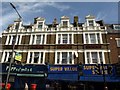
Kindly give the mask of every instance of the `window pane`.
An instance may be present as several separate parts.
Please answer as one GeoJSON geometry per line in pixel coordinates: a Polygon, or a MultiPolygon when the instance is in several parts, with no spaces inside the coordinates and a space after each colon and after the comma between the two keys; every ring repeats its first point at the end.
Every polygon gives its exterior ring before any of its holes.
{"type": "MultiPolygon", "coordinates": [[[[12,52],[9,52],[8,62],[10,62],[10,61],[12,57],[12,52]]],[[[7,53],[6,52],[6,54],[7,54],[7,53]]]]}
{"type": "Polygon", "coordinates": [[[63,64],[67,64],[67,52],[62,52],[62,62],[63,64]]]}
{"type": "Polygon", "coordinates": [[[63,21],[63,26],[67,27],[67,22],[69,21],[63,21]]]}
{"type": "Polygon", "coordinates": [[[60,61],[60,52],[58,52],[57,55],[57,63],[61,62],[60,61]]]}
{"type": "Polygon", "coordinates": [[[67,43],[67,34],[63,34],[62,37],[63,35],[63,43],[67,43]]]}
{"type": "Polygon", "coordinates": [[[98,33],[97,36],[98,43],[100,43],[100,35],[98,33]]]}
{"type": "Polygon", "coordinates": [[[89,40],[88,38],[88,34],[85,34],[85,39],[87,44],[89,43],[88,39],[89,40]]]}
{"type": "Polygon", "coordinates": [[[35,35],[33,35],[32,41],[32,45],[33,43],[34,45],[35,35]]]}
{"type": "Polygon", "coordinates": [[[43,22],[39,22],[38,24],[38,28],[41,29],[42,29],[43,22]]]}
{"type": "Polygon", "coordinates": [[[19,27],[19,23],[17,23],[15,27],[15,29],[18,29],[19,27]]]}
{"type": "Polygon", "coordinates": [[[18,35],[17,45],[18,44],[19,44],[20,35],[18,35]]]}
{"type": "Polygon", "coordinates": [[[15,42],[15,40],[16,36],[13,36],[12,43],[13,45],[15,42]]]}
{"type": "Polygon", "coordinates": [[[117,47],[120,47],[120,40],[117,40],[117,47]]]}
{"type": "Polygon", "coordinates": [[[32,61],[32,52],[30,52],[30,58],[29,63],[33,62],[32,61]]]}
{"type": "Polygon", "coordinates": [[[72,52],[69,52],[69,63],[72,64],[72,52]]]}
{"type": "Polygon", "coordinates": [[[41,52],[41,63],[43,63],[43,52],[41,52]]]}
{"type": "Polygon", "coordinates": [[[93,20],[90,20],[89,22],[89,26],[93,26],[93,20]]]}
{"type": "Polygon", "coordinates": [[[61,39],[61,35],[59,33],[58,35],[58,44],[60,44],[61,39]]]}
{"type": "Polygon", "coordinates": [[[8,45],[9,45],[11,40],[11,36],[9,36],[9,38],[8,45]]]}
{"type": "Polygon", "coordinates": [[[95,34],[90,34],[90,37],[91,43],[96,43],[96,41],[95,34]]]}
{"type": "Polygon", "coordinates": [[[5,52],[5,55],[4,62],[8,60],[6,60],[7,54],[7,52],[5,52]]]}
{"type": "Polygon", "coordinates": [[[39,56],[39,52],[34,52],[34,63],[38,63],[39,56]]]}
{"type": "Polygon", "coordinates": [[[69,34],[69,42],[71,45],[72,41],[72,34],[69,34]]]}
{"type": "Polygon", "coordinates": [[[102,56],[102,52],[99,52],[100,63],[101,62],[103,62],[102,56]]]}
{"type": "Polygon", "coordinates": [[[93,52],[91,53],[92,55],[92,59],[93,63],[97,63],[98,61],[98,59],[97,52],[93,52]]]}
{"type": "Polygon", "coordinates": [[[90,63],[90,54],[91,53],[87,52],[87,63],[90,63]]]}
{"type": "Polygon", "coordinates": [[[37,35],[36,44],[40,44],[41,42],[41,35],[37,35]]]}
{"type": "Polygon", "coordinates": [[[42,45],[43,43],[44,45],[45,35],[43,35],[42,41],[42,45]]]}

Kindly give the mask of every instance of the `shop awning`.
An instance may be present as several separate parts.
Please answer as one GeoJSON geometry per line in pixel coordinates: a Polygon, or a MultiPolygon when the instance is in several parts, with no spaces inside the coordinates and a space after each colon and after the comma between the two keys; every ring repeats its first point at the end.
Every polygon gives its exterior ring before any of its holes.
{"type": "Polygon", "coordinates": [[[17,74],[17,76],[21,76],[30,77],[45,77],[45,74],[17,74]]]}
{"type": "Polygon", "coordinates": [[[58,73],[54,73],[52,74],[48,74],[48,79],[51,80],[63,80],[76,81],[78,80],[78,74],[71,74],[67,73],[69,74],[60,73],[56,74],[58,73]]]}

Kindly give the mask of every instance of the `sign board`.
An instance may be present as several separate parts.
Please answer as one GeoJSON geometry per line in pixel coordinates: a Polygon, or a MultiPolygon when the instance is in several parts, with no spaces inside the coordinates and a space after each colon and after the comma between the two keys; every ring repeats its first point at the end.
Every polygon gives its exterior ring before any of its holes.
{"type": "MultiPolygon", "coordinates": [[[[33,74],[37,73],[41,73],[48,72],[47,66],[45,65],[40,65],[28,64],[24,65],[18,64],[20,65],[16,64],[12,64],[10,72],[13,73],[31,73],[29,74],[35,73],[33,74]]],[[[2,73],[7,73],[7,72],[9,68],[9,63],[3,63],[1,64],[2,68],[2,73]]]]}
{"type": "Polygon", "coordinates": [[[49,65],[48,67],[48,71],[53,73],[57,73],[55,72],[60,73],[73,72],[78,72],[78,65],[49,65]]]}

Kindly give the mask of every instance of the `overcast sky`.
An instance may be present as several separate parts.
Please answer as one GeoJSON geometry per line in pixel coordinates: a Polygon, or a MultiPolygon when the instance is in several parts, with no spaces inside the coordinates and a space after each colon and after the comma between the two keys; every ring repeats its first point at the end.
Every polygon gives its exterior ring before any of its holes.
{"type": "MultiPolygon", "coordinates": [[[[65,15],[70,17],[70,21],[73,22],[73,17],[76,15],[80,16],[79,17],[79,22],[84,22],[85,18],[85,16],[91,14],[89,15],[94,15],[96,18],[96,20],[100,20],[103,19],[105,23],[118,23],[118,3],[116,2],[16,2],[12,3],[14,4],[21,15],[23,20],[24,25],[25,24],[28,24],[33,23],[34,18],[40,16],[38,17],[42,17],[46,18],[46,23],[52,23],[53,19],[56,18],[57,18],[58,22],[59,22],[61,16],[65,15]]],[[[6,29],[9,24],[13,24],[14,20],[19,17],[18,16],[15,11],[10,5],[8,2],[2,2],[0,5],[1,6],[0,13],[2,13],[2,15],[0,15],[0,20],[2,20],[0,24],[0,27],[3,27],[0,30],[1,33],[4,29],[6,29]]]]}

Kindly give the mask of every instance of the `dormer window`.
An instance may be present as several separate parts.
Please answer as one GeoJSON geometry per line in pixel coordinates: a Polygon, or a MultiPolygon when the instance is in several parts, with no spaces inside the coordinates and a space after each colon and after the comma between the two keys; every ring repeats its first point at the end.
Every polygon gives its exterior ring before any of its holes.
{"type": "Polygon", "coordinates": [[[88,23],[89,21],[89,26],[94,26],[93,21],[94,20],[89,20],[88,23]]]}
{"type": "Polygon", "coordinates": [[[120,25],[113,25],[114,30],[120,30],[120,25]]]}
{"type": "Polygon", "coordinates": [[[63,26],[66,27],[68,26],[68,21],[63,21],[63,26]]]}
{"type": "Polygon", "coordinates": [[[19,23],[16,23],[15,28],[15,29],[19,29],[19,23]]]}
{"type": "Polygon", "coordinates": [[[69,27],[70,23],[69,22],[69,17],[66,16],[62,16],[61,19],[61,26],[64,28],[69,27]]]}
{"type": "Polygon", "coordinates": [[[38,22],[38,29],[42,29],[43,25],[43,22],[38,22]]]}

